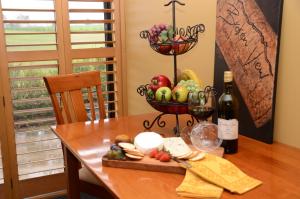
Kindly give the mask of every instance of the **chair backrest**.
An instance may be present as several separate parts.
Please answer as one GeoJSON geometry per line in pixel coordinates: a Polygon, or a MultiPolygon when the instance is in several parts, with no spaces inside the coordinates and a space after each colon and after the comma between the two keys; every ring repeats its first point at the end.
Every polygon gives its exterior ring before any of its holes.
{"type": "Polygon", "coordinates": [[[99,115],[101,119],[105,119],[105,110],[101,87],[100,72],[98,71],[88,71],[90,72],[85,72],[74,74],[63,75],[46,77],[43,78],[49,93],[54,109],[56,117],[57,124],[63,124],[67,123],[87,121],[88,117],[84,100],[83,95],[83,89],[87,89],[87,94],[91,116],[91,120],[96,120],[96,109],[94,105],[93,88],[96,92],[98,105],[99,115]]]}

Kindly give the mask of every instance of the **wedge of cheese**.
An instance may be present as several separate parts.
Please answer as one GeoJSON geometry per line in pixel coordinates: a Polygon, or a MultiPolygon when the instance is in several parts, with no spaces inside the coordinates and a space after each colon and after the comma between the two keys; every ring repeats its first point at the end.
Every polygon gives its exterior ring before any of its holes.
{"type": "Polygon", "coordinates": [[[181,157],[192,152],[192,150],[190,148],[184,141],[181,137],[170,137],[168,138],[164,138],[164,148],[165,150],[170,152],[172,156],[177,157],[181,157]]]}

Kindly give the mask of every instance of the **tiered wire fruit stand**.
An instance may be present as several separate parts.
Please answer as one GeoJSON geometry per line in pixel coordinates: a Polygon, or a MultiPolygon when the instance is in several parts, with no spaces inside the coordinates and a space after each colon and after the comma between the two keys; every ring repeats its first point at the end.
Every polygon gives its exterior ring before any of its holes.
{"type": "MultiPolygon", "coordinates": [[[[147,39],[151,48],[158,53],[169,56],[173,56],[173,61],[174,77],[173,86],[177,85],[177,56],[185,53],[189,51],[197,45],[198,41],[198,37],[199,33],[203,33],[205,31],[205,27],[203,24],[199,24],[192,26],[188,26],[185,28],[180,28],[176,27],[176,4],[184,7],[185,4],[177,0],[172,0],[163,6],[172,6],[172,17],[173,37],[163,41],[158,38],[153,39],[153,37],[149,31],[145,30],[140,32],[140,37],[143,39],[147,39]]],[[[145,96],[148,103],[155,109],[161,112],[152,122],[146,119],[143,123],[144,127],[149,130],[156,122],[159,127],[164,127],[166,124],[166,122],[160,119],[167,114],[171,114],[175,115],[176,119],[176,125],[174,128],[174,132],[176,136],[180,136],[179,119],[178,115],[183,114],[188,114],[188,104],[186,103],[172,102],[174,101],[164,102],[157,101],[148,94],[149,84],[145,85],[142,85],[138,87],[137,91],[141,96],[145,96]]],[[[187,120],[187,126],[192,126],[195,120],[199,120],[191,115],[191,120],[187,120]]]]}

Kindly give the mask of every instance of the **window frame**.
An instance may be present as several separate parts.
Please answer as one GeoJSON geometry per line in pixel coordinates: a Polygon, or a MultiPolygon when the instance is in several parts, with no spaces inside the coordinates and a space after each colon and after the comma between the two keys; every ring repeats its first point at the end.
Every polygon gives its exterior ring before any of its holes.
{"type": "MultiPolygon", "coordinates": [[[[114,95],[109,95],[109,100],[118,100],[118,115],[121,116],[127,114],[124,98],[126,95],[126,82],[124,76],[124,67],[120,67],[126,63],[121,50],[125,50],[125,42],[123,41],[125,28],[122,24],[126,21],[120,17],[125,15],[121,7],[121,3],[123,6],[123,0],[80,0],[84,2],[88,1],[93,2],[102,2],[106,5],[113,3],[114,7],[105,6],[109,9],[114,9],[114,29],[116,42],[114,48],[92,49],[72,49],[70,29],[68,3],[70,1],[80,1],[78,0],[53,0],[54,4],[56,27],[57,50],[46,50],[40,52],[32,51],[27,53],[21,52],[6,52],[4,28],[1,1],[0,2],[0,62],[0,96],[3,100],[5,106],[0,103],[0,117],[1,121],[5,121],[7,128],[1,128],[0,136],[2,144],[3,164],[6,168],[4,169],[5,183],[0,186],[0,191],[4,188],[5,198],[22,198],[45,194],[51,192],[58,194],[64,193],[66,186],[64,173],[23,180],[18,180],[18,170],[16,152],[16,142],[15,138],[14,125],[12,97],[9,78],[8,63],[14,61],[35,61],[37,56],[43,59],[56,59],[59,65],[58,74],[67,74],[73,72],[72,59],[94,57],[107,57],[107,61],[111,61],[108,57],[114,56],[116,60],[117,73],[114,77],[118,80],[118,84],[109,88],[110,89],[118,92],[114,95]]],[[[113,64],[109,64],[106,69],[113,70],[113,64]]],[[[110,80],[114,81],[113,75],[107,74],[110,80]]],[[[110,113],[108,117],[115,117],[116,113],[110,113]]],[[[112,38],[107,37],[107,41],[112,38]]],[[[115,109],[115,106],[110,107],[115,109]]]]}

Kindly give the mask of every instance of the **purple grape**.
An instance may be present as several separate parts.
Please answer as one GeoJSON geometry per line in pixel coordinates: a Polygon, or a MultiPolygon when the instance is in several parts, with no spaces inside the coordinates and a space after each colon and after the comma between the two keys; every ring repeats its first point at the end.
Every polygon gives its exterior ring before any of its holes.
{"type": "Polygon", "coordinates": [[[149,39],[151,43],[156,43],[161,40],[161,34],[163,31],[167,31],[170,26],[166,24],[160,23],[162,24],[156,24],[152,26],[149,30],[150,37],[149,39]]]}
{"type": "Polygon", "coordinates": [[[160,24],[159,26],[161,30],[162,31],[166,29],[166,25],[164,24],[160,24]]]}

